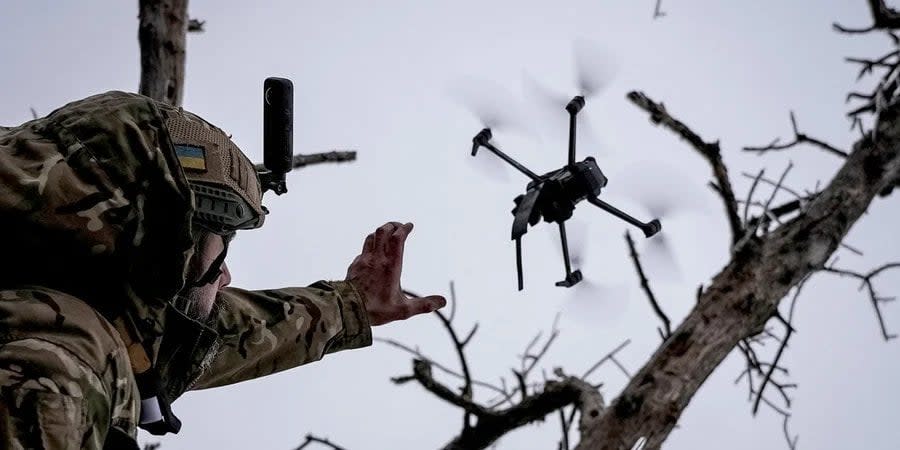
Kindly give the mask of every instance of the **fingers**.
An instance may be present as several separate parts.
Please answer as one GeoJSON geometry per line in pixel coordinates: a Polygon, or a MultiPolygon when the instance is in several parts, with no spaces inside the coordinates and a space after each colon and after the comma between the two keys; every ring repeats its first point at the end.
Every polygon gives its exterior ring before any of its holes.
{"type": "Polygon", "coordinates": [[[406,240],[413,228],[413,223],[407,223],[397,227],[388,238],[385,248],[385,254],[390,258],[402,261],[403,252],[406,240]]]}
{"type": "Polygon", "coordinates": [[[447,305],[446,299],[438,294],[425,297],[409,299],[404,305],[404,316],[407,318],[417,315],[433,312],[447,305]]]}
{"type": "Polygon", "coordinates": [[[386,255],[391,257],[402,256],[403,246],[407,237],[413,229],[413,223],[402,224],[399,222],[387,222],[366,238],[363,248],[364,252],[372,252],[386,255]]]}
{"type": "Polygon", "coordinates": [[[388,244],[389,237],[391,236],[397,227],[402,225],[398,222],[389,222],[376,229],[375,235],[374,252],[385,255],[388,244]]]}
{"type": "Polygon", "coordinates": [[[375,233],[370,233],[365,239],[362,251],[363,254],[370,253],[374,252],[375,246],[375,233]]]}
{"type": "Polygon", "coordinates": [[[371,233],[365,238],[362,250],[363,254],[383,253],[386,245],[386,237],[391,235],[397,227],[402,225],[398,222],[388,222],[378,228],[375,232],[371,233]]]}

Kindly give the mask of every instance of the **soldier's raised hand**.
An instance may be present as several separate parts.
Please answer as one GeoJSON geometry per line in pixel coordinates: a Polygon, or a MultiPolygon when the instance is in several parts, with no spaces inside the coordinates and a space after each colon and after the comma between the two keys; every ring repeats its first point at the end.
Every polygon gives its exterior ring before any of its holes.
{"type": "Polygon", "coordinates": [[[403,253],[406,240],[413,228],[413,223],[389,222],[380,227],[373,233],[366,237],[361,254],[355,258],[348,269],[347,278],[362,294],[366,300],[366,306],[371,326],[377,326],[397,320],[406,319],[415,315],[432,312],[446,305],[446,299],[438,294],[422,297],[409,297],[402,292],[400,285],[403,253]]]}

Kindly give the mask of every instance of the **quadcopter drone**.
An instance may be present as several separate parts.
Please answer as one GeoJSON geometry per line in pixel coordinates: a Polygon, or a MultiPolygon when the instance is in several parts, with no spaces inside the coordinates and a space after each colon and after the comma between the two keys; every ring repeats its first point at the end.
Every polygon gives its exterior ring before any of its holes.
{"type": "Polygon", "coordinates": [[[561,168],[539,176],[491,144],[492,134],[490,128],[484,128],[474,137],[471,155],[476,156],[480,147],[486,148],[531,179],[526,188],[526,193],[514,198],[512,238],[516,243],[516,260],[518,280],[518,291],[523,289],[522,251],[521,240],[529,225],[535,226],[542,217],[545,222],[554,222],[558,224],[565,267],[565,279],[555,284],[561,287],[572,287],[583,279],[580,270],[572,270],[567,240],[565,222],[572,217],[576,205],[584,200],[641,229],[648,238],[661,231],[661,222],[657,219],[644,223],[618,209],[598,198],[602,188],[607,185],[608,180],[597,165],[595,158],[589,156],[582,161],[576,163],[576,116],[585,104],[584,96],[579,95],[570,100],[565,108],[569,115],[568,164],[561,168]]]}

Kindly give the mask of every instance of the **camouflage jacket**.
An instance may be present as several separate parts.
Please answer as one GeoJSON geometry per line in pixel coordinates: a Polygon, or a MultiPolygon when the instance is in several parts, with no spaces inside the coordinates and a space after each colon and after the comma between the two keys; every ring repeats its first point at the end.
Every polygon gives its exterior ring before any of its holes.
{"type": "MultiPolygon", "coordinates": [[[[74,448],[102,448],[108,429],[133,438],[139,408],[131,369],[137,355],[125,343],[139,343],[159,375],[170,401],[188,390],[219,386],[270,374],[320,359],[325,353],[371,345],[371,332],[362,296],[345,281],[320,281],[309,286],[255,291],[232,288],[220,290],[212,316],[202,324],[182,312],[176,296],[184,284],[185,266],[192,253],[191,217],[193,200],[157,107],[147,97],[112,91],[69,104],[44,117],[16,127],[0,127],[0,247],[5,250],[0,262],[0,444],[30,448],[23,439],[62,439],[74,448]],[[34,437],[34,428],[65,421],[82,423],[82,429],[69,431],[73,438],[34,437]]],[[[70,448],[42,443],[41,448],[70,448]]]]}

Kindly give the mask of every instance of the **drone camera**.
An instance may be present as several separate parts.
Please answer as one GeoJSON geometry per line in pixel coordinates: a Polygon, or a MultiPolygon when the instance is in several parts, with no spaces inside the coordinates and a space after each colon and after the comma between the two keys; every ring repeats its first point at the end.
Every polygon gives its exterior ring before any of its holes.
{"type": "Polygon", "coordinates": [[[600,195],[602,189],[607,185],[608,181],[607,177],[601,171],[594,158],[589,157],[582,162],[576,165],[575,170],[583,181],[582,182],[588,194],[595,196],[600,195]]]}

